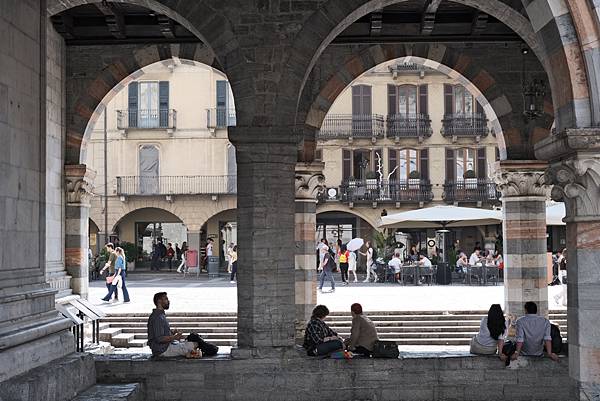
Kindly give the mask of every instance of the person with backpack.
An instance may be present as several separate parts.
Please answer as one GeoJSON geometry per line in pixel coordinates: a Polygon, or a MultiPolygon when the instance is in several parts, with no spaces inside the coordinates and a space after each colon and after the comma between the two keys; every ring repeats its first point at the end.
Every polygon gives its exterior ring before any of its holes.
{"type": "Polygon", "coordinates": [[[347,249],[345,244],[340,246],[339,257],[339,262],[342,282],[346,285],[349,285],[348,278],[349,261],[350,253],[347,249]]]}
{"type": "Polygon", "coordinates": [[[322,249],[323,253],[323,258],[321,262],[320,268],[322,271],[320,277],[318,290],[322,292],[323,285],[326,278],[328,278],[331,284],[331,292],[335,292],[335,281],[333,276],[333,272],[336,264],[335,262],[335,258],[329,250],[329,248],[327,245],[323,245],[321,249],[322,249]]]}

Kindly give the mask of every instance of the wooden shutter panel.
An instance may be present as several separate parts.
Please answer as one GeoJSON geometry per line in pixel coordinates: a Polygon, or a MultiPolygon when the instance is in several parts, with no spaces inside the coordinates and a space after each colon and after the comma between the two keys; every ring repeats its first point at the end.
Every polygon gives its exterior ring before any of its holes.
{"type": "Polygon", "coordinates": [[[216,83],[216,121],[217,127],[227,127],[227,90],[228,82],[224,80],[218,80],[216,83]]]}
{"type": "Polygon", "coordinates": [[[137,127],[138,115],[138,82],[131,82],[128,86],[128,127],[137,127]]]}
{"type": "Polygon", "coordinates": [[[397,86],[388,84],[387,89],[388,87],[388,115],[394,115],[398,112],[397,105],[397,86]]]}
{"type": "Polygon", "coordinates": [[[453,86],[449,84],[444,84],[444,115],[448,115],[453,113],[453,86]]]}
{"type": "Polygon", "coordinates": [[[421,149],[419,153],[420,155],[420,167],[421,179],[426,180],[430,179],[429,178],[429,172],[428,153],[428,149],[424,148],[426,149],[421,149]]]}
{"type": "MultiPolygon", "coordinates": [[[[392,172],[397,166],[397,150],[390,148],[388,148],[388,174],[392,172]]],[[[390,180],[396,180],[398,176],[398,170],[396,170],[393,175],[390,176],[390,180]]]]}
{"type": "Polygon", "coordinates": [[[482,179],[486,179],[487,177],[487,173],[486,169],[487,165],[486,160],[486,149],[484,148],[480,148],[478,149],[477,150],[477,174],[478,178],[482,179]]]}
{"type": "Polygon", "coordinates": [[[358,115],[362,114],[361,109],[361,86],[357,85],[352,87],[352,115],[358,115]]]}
{"type": "Polygon", "coordinates": [[[455,163],[454,156],[455,158],[455,153],[454,149],[452,149],[446,148],[446,182],[455,181],[455,163]]]}
{"type": "Polygon", "coordinates": [[[371,87],[363,84],[362,89],[362,114],[369,115],[373,112],[370,111],[372,110],[371,87]]]}
{"type": "Polygon", "coordinates": [[[168,112],[169,106],[169,81],[159,81],[159,121],[160,127],[167,127],[168,125],[169,116],[168,112]]]}
{"type": "Polygon", "coordinates": [[[418,89],[419,91],[419,108],[418,113],[423,114],[428,114],[428,88],[427,84],[423,84],[425,85],[419,85],[418,89]]]}
{"type": "Polygon", "coordinates": [[[484,115],[484,111],[483,107],[479,102],[475,100],[475,97],[474,99],[476,103],[476,113],[482,115],[484,115]]]}
{"type": "Polygon", "coordinates": [[[351,151],[347,149],[343,149],[342,152],[342,170],[343,178],[342,176],[343,181],[347,180],[351,175],[352,160],[352,156],[351,151]]]}

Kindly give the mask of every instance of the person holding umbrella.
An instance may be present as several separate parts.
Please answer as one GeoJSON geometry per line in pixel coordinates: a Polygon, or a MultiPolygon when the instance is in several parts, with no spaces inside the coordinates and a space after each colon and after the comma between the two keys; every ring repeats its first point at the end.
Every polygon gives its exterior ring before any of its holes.
{"type": "MultiPolygon", "coordinates": [[[[364,242],[363,238],[354,238],[346,244],[346,248],[349,252],[348,265],[348,272],[351,272],[354,276],[354,282],[358,282],[356,271],[357,265],[357,256],[356,252],[363,246],[364,242]]],[[[349,273],[348,278],[349,280],[349,273]]]]}

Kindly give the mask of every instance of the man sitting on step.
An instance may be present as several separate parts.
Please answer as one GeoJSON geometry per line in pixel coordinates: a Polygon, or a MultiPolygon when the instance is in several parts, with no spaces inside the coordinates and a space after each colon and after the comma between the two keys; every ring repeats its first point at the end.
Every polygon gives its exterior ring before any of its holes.
{"type": "Polygon", "coordinates": [[[184,356],[187,358],[198,358],[202,357],[202,351],[198,349],[199,345],[197,342],[189,341],[181,341],[183,334],[182,332],[170,329],[170,326],[164,311],[169,309],[170,303],[166,292],[160,292],[155,294],[153,300],[156,307],[152,312],[148,320],[147,328],[148,332],[148,344],[152,351],[153,356],[171,357],[184,356]]]}

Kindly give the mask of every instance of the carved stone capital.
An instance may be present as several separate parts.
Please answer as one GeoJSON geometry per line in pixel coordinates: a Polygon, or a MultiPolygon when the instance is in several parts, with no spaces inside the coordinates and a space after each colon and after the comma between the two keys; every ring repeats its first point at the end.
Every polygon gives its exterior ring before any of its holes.
{"type": "Polygon", "coordinates": [[[501,161],[495,163],[493,177],[498,189],[502,194],[503,197],[526,197],[531,196],[548,197],[550,190],[545,174],[547,165],[545,162],[531,161],[501,161]]]}
{"type": "Polygon", "coordinates": [[[316,199],[319,194],[325,189],[325,178],[323,174],[324,163],[318,163],[315,162],[311,163],[297,163],[295,170],[295,189],[296,199],[316,199]]]}
{"type": "Polygon", "coordinates": [[[89,205],[90,199],[92,195],[93,185],[93,181],[96,175],[95,171],[88,169],[86,165],[82,164],[77,165],[65,165],[64,169],[65,175],[65,185],[66,189],[67,203],[74,204],[89,205]]]}
{"type": "Polygon", "coordinates": [[[579,154],[567,159],[552,164],[548,170],[546,179],[554,185],[551,195],[554,200],[565,202],[567,219],[575,219],[579,218],[596,220],[600,218],[600,155],[596,154],[589,154],[585,155],[579,154]]]}

